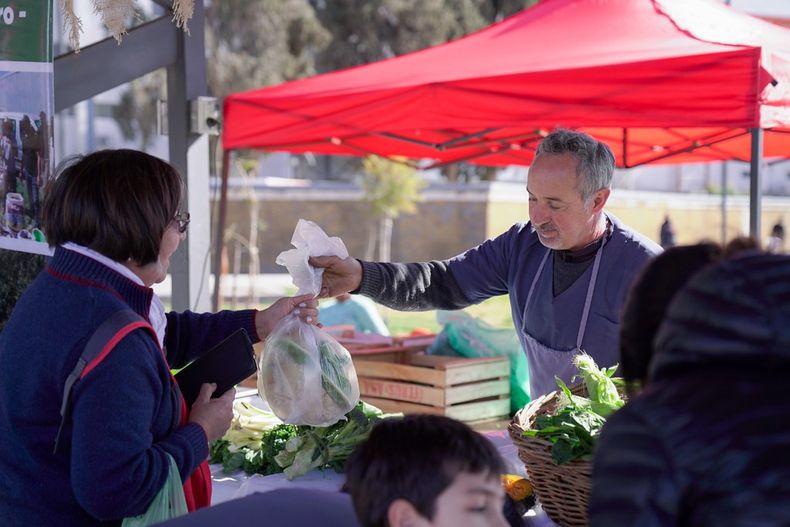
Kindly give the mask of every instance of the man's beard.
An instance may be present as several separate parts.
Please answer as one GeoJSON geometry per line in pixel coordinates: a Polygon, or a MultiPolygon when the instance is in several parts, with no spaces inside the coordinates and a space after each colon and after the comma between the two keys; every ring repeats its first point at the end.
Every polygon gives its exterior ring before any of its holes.
{"type": "Polygon", "coordinates": [[[547,223],[537,227],[531,221],[530,226],[531,232],[537,234],[540,242],[545,246],[551,249],[560,249],[556,245],[561,242],[558,236],[559,230],[551,223],[547,223]],[[545,235],[549,235],[550,240],[544,240],[545,235]],[[556,233],[555,237],[551,235],[556,233]]]}

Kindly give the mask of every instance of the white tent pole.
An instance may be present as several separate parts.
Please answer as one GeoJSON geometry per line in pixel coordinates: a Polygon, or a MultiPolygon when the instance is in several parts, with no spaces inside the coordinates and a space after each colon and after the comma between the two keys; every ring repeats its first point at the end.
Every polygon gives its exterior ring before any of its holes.
{"type": "Polygon", "coordinates": [[[750,235],[759,241],[761,237],[761,175],[763,160],[763,137],[764,133],[762,128],[753,128],[750,130],[751,138],[750,182],[750,235]]]}

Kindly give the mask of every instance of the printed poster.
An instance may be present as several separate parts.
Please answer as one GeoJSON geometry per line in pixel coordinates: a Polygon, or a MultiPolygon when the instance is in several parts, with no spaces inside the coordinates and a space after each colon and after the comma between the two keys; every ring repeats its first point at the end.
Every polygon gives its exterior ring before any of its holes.
{"type": "Polygon", "coordinates": [[[45,254],[49,254],[44,234],[40,228],[41,206],[52,178],[54,97],[52,41],[52,0],[6,0],[0,4],[0,248],[45,254]]]}

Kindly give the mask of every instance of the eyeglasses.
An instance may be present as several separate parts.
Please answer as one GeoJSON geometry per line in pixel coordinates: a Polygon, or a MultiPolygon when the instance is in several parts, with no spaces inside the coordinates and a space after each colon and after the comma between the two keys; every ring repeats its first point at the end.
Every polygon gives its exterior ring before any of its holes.
{"type": "Polygon", "coordinates": [[[178,232],[181,234],[185,233],[188,225],[190,221],[190,216],[189,212],[179,212],[173,217],[173,221],[176,222],[178,232]]]}

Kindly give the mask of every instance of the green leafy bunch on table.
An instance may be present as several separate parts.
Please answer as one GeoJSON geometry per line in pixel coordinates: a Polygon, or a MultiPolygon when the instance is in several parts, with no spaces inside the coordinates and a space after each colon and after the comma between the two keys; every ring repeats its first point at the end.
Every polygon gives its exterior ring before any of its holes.
{"type": "Polygon", "coordinates": [[[524,432],[524,436],[543,438],[552,444],[552,459],[558,466],[577,459],[587,460],[591,459],[595,442],[608,416],[625,404],[618,390],[618,384],[622,380],[613,378],[618,366],[599,369],[592,358],[583,352],[574,358],[574,363],[579,371],[578,377],[583,380],[588,397],[576,396],[558,376],[556,381],[563,395],[556,411],[549,415],[541,415],[536,418],[533,428],[524,432]]]}
{"type": "Polygon", "coordinates": [[[224,472],[232,473],[242,469],[248,474],[261,474],[266,475],[283,472],[290,481],[314,469],[330,468],[339,472],[355,447],[366,439],[373,427],[385,415],[378,409],[361,401],[347,414],[345,419],[326,427],[300,426],[282,423],[273,413],[265,411],[246,402],[239,401],[234,404],[234,418],[230,428],[224,437],[212,443],[210,447],[210,463],[222,463],[224,472]]]}

